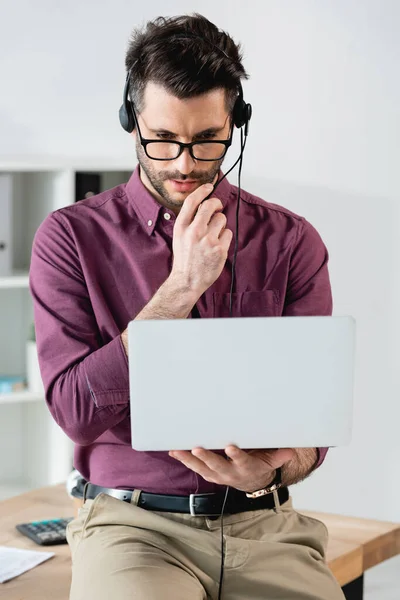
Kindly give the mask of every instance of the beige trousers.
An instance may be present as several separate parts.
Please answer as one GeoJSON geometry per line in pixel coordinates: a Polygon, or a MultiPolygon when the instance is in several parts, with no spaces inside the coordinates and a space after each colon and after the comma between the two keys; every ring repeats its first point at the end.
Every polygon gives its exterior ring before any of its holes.
{"type": "MultiPolygon", "coordinates": [[[[72,556],[72,580],[70,600],[214,600],[218,599],[221,556],[221,518],[214,520],[206,517],[148,511],[137,506],[138,490],[129,504],[101,493],[93,500],[86,500],[77,517],[67,525],[67,537],[72,556]]],[[[222,600],[343,600],[344,596],[339,585],[324,561],[328,530],[321,522],[295,512],[290,498],[285,504],[272,510],[259,510],[224,516],[223,524],[225,559],[222,600]]]]}

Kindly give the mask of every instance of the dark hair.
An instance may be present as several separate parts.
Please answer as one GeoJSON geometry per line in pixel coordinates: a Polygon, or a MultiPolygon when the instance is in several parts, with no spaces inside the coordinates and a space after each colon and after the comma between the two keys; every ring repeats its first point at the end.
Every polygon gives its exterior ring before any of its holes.
{"type": "Polygon", "coordinates": [[[148,22],[143,30],[135,29],[131,35],[125,61],[127,71],[131,70],[130,85],[130,97],[138,113],[142,112],[145,85],[150,81],[160,84],[179,99],[191,98],[216,88],[224,88],[226,92],[226,106],[229,114],[232,110],[237,96],[240,79],[249,77],[242,64],[241,44],[236,44],[226,32],[220,30],[201,14],[194,14],[166,18],[160,17],[148,22]],[[213,47],[218,46],[223,52],[213,47]],[[225,57],[224,51],[229,58],[225,57]]]}

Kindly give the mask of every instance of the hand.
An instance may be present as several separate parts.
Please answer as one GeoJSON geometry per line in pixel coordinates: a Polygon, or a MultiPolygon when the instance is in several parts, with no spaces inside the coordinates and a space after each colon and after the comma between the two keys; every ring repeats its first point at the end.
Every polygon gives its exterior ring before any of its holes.
{"type": "Polygon", "coordinates": [[[269,450],[259,449],[247,451],[242,450],[232,444],[225,449],[228,459],[213,452],[202,448],[196,448],[191,451],[170,451],[169,455],[179,460],[186,466],[203,477],[206,481],[238,489],[249,493],[265,487],[274,479],[276,470],[295,456],[295,451],[289,448],[269,450]]]}
{"type": "Polygon", "coordinates": [[[206,184],[199,187],[186,198],[175,223],[173,237],[173,265],[170,278],[194,292],[198,298],[217,280],[221,273],[227,259],[228,251],[233,235],[232,231],[226,228],[227,219],[222,212],[223,205],[218,198],[211,198],[203,201],[212,190],[212,184],[206,184]]]}

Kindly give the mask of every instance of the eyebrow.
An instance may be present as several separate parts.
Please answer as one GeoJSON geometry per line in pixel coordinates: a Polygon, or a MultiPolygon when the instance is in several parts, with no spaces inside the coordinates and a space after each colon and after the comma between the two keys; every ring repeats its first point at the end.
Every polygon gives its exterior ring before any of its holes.
{"type": "MultiPolygon", "coordinates": [[[[211,127],[195,134],[194,135],[193,137],[197,137],[201,135],[212,133],[216,133],[223,130],[225,125],[221,126],[223,127],[211,127]]],[[[156,129],[147,128],[153,133],[165,134],[176,137],[178,135],[168,130],[162,128],[156,129]]]]}

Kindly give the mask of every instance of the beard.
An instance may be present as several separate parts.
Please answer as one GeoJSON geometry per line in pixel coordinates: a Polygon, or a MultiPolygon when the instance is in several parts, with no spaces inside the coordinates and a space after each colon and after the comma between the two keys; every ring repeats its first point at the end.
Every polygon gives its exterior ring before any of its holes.
{"type": "Polygon", "coordinates": [[[187,196],[195,190],[188,192],[177,192],[169,191],[167,187],[167,181],[171,179],[180,181],[191,180],[195,180],[199,183],[196,188],[206,183],[212,183],[218,174],[224,159],[210,162],[210,168],[206,171],[202,171],[198,172],[194,171],[187,175],[183,175],[178,171],[157,170],[155,165],[159,162],[148,158],[138,138],[136,144],[136,151],[138,162],[141,168],[146,175],[152,186],[162,200],[164,205],[172,210],[181,208],[187,196]]]}

